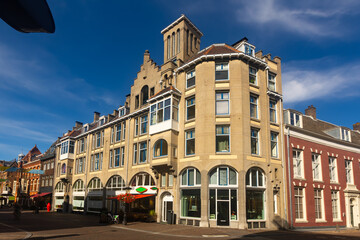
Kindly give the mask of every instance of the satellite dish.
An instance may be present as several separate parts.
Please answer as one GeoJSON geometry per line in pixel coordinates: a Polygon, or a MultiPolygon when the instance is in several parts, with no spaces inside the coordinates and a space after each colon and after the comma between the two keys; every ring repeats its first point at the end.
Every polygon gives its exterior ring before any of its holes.
{"type": "Polygon", "coordinates": [[[46,0],[0,0],[0,17],[9,25],[15,29],[20,32],[27,33],[36,32],[55,33],[55,24],[49,7],[46,0]]]}

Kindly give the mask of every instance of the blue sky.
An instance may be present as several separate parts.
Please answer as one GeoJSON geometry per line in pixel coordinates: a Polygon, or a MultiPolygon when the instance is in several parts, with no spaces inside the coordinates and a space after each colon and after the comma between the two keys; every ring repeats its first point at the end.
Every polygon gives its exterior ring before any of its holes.
{"type": "Polygon", "coordinates": [[[149,49],[152,59],[160,65],[163,63],[163,43],[160,31],[184,13],[204,34],[200,44],[202,49],[214,43],[233,43],[245,36],[260,50],[282,58],[282,70],[283,90],[286,108],[292,108],[302,111],[309,105],[313,104],[317,108],[318,118],[335,124],[352,128],[353,123],[360,121],[360,56],[360,2],[347,0],[337,1],[259,1],[222,1],[198,0],[169,2],[164,0],[150,1],[103,1],[87,0],[61,1],[49,0],[48,2],[55,20],[56,30],[54,34],[27,34],[19,33],[0,20],[0,159],[11,160],[22,152],[26,153],[36,144],[43,153],[59,135],[73,127],[75,121],[91,122],[94,110],[106,115],[123,103],[142,61],[144,50],[149,49]]]}

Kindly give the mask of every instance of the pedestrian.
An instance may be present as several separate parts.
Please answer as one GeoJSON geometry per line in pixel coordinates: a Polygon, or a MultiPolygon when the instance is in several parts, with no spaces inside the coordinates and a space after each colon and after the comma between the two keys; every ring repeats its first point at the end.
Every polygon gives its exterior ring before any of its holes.
{"type": "Polygon", "coordinates": [[[50,202],[48,202],[47,207],[47,211],[50,212],[51,208],[51,206],[50,202]]]}

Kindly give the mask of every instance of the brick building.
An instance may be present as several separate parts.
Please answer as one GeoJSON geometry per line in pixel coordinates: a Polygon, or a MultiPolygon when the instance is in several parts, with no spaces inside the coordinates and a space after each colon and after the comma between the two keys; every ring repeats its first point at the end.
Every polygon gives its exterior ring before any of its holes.
{"type": "Polygon", "coordinates": [[[285,133],[285,152],[287,159],[287,165],[289,209],[289,224],[296,228],[346,227],[350,228],[357,227],[360,222],[360,134],[360,123],[354,124],[353,130],[326,122],[316,118],[316,107],[310,106],[305,110],[305,114],[294,110],[289,109],[284,111],[285,133]]]}

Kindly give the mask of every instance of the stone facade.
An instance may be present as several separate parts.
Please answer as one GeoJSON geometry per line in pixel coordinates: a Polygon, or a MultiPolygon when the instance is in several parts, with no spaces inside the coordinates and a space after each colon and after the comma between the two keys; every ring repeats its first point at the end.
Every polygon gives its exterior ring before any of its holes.
{"type": "Polygon", "coordinates": [[[206,227],[211,226],[226,226],[234,228],[274,228],[286,225],[285,194],[283,172],[282,101],[281,72],[281,60],[255,51],[255,47],[245,38],[232,45],[214,44],[200,51],[200,39],[203,35],[190,20],[183,15],[162,31],[164,42],[164,64],[160,66],[153,62],[148,51],[144,52],[144,59],[124,106],[107,115],[94,114],[94,122],[86,124],[77,123],[75,127],[61,138],[56,150],[55,186],[53,203],[54,209],[93,212],[98,212],[104,207],[119,212],[124,208],[119,203],[108,198],[129,191],[138,199],[130,205],[133,212],[140,211],[155,212],[157,221],[167,221],[169,209],[176,215],[176,223],[206,227]]]}

